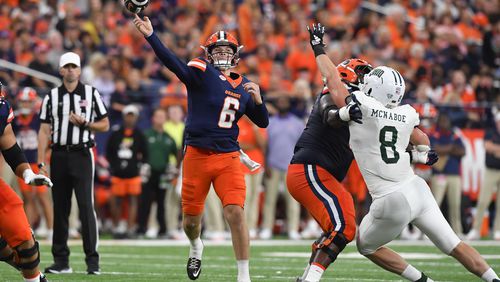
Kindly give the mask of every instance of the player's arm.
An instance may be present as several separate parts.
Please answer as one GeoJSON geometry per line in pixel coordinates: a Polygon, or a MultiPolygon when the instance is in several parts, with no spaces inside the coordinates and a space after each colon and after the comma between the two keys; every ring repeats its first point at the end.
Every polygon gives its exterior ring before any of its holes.
{"type": "Polygon", "coordinates": [[[35,175],[27,161],[27,160],[23,152],[17,143],[15,135],[13,131],[10,122],[5,128],[3,132],[0,137],[0,149],[6,161],[18,177],[23,178],[26,184],[35,185],[47,185],[52,188],[52,183],[49,178],[43,175],[35,175]]]}
{"type": "Polygon", "coordinates": [[[261,128],[266,128],[269,123],[269,115],[266,107],[261,95],[259,86],[255,83],[251,82],[248,82],[243,85],[245,90],[251,95],[252,99],[248,99],[247,106],[245,113],[250,119],[256,125],[261,128]]]}
{"type": "Polygon", "coordinates": [[[138,30],[143,34],[153,49],[156,55],[166,67],[174,73],[181,81],[187,85],[197,84],[200,77],[198,72],[193,68],[189,67],[186,63],[182,61],[170,50],[163,44],[154,32],[152,25],[148,17],[144,17],[144,21],[140,19],[136,13],[133,22],[138,30]]]}
{"type": "Polygon", "coordinates": [[[308,27],[307,28],[310,35],[310,43],[314,52],[316,58],[316,62],[319,70],[322,76],[326,80],[326,84],[330,92],[330,94],[334,103],[340,108],[346,105],[346,98],[349,94],[344,84],[341,80],[340,76],[335,65],[326,54],[324,50],[324,46],[323,37],[325,33],[325,27],[318,23],[317,26],[313,24],[312,29],[308,27]]]}

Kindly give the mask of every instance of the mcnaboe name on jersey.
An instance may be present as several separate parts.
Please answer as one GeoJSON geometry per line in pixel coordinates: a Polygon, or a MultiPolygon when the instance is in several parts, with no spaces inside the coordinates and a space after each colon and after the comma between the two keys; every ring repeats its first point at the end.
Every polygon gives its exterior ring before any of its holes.
{"type": "Polygon", "coordinates": [[[406,115],[398,114],[377,109],[372,109],[371,117],[375,117],[387,119],[405,123],[406,121],[406,115]]]}

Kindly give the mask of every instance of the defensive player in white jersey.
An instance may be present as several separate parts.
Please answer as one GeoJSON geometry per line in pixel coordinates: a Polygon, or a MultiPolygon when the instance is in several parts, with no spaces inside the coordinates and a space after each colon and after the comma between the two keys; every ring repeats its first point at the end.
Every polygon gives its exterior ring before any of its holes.
{"type": "Polygon", "coordinates": [[[442,252],[455,258],[471,272],[485,281],[499,281],[497,275],[475,249],[461,241],[452,229],[442,214],[426,182],[414,173],[410,165],[410,156],[417,158],[419,162],[428,162],[429,140],[426,134],[418,129],[419,121],[418,113],[409,105],[398,106],[404,94],[405,84],[401,74],[392,68],[382,66],[374,69],[367,75],[360,92],[353,93],[359,102],[363,117],[363,124],[350,124],[350,145],[373,200],[370,210],[360,224],[357,242],[358,251],[383,268],[412,281],[433,281],[404,260],[399,254],[384,246],[397,237],[408,223],[412,223],[425,233],[442,252]],[[406,153],[407,144],[417,145],[417,150],[410,154],[406,153]]]}
{"type": "MultiPolygon", "coordinates": [[[[410,166],[410,157],[419,162],[430,164],[436,161],[429,159],[430,142],[426,134],[418,129],[419,117],[415,110],[410,105],[398,106],[405,92],[405,84],[402,76],[394,69],[387,67],[377,67],[365,76],[361,90],[352,94],[362,110],[362,124],[350,122],[350,145],[373,200],[369,213],[364,217],[358,231],[357,243],[358,251],[378,265],[411,281],[433,281],[408,263],[398,254],[384,245],[396,238],[407,224],[412,223],[422,230],[441,251],[455,258],[471,272],[487,282],[500,282],[497,275],[476,250],[460,240],[443,216],[426,182],[415,174],[410,166]],[[405,151],[410,143],[417,148],[409,154],[405,151]]],[[[322,76],[330,80],[336,77],[332,73],[337,71],[327,55],[318,55],[316,59],[322,76]]],[[[314,35],[322,39],[325,29],[319,25],[314,30],[314,35]]],[[[326,81],[329,88],[340,81],[326,81]]]]}

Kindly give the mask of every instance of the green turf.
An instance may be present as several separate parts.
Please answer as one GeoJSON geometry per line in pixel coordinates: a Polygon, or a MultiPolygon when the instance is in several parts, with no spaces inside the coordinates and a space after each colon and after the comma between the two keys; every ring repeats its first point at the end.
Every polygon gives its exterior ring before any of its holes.
{"type": "MultiPolygon", "coordinates": [[[[190,281],[185,274],[185,266],[188,247],[169,246],[151,247],[125,246],[100,246],[102,276],[89,276],[85,274],[86,267],[81,246],[72,246],[70,262],[75,273],[63,275],[48,275],[49,281],[190,281]]],[[[303,244],[295,246],[254,246],[251,250],[251,264],[250,268],[252,281],[295,281],[295,277],[300,275],[308,259],[299,255],[307,255],[311,248],[303,244]],[[287,254],[295,253],[295,256],[282,257],[287,254]]],[[[356,252],[355,247],[349,245],[344,251],[348,257],[339,257],[338,261],[327,270],[322,281],[403,281],[400,277],[384,271],[364,258],[355,258],[356,252]]],[[[236,266],[233,256],[232,248],[227,246],[207,246],[204,251],[202,276],[196,281],[236,281],[236,266]]],[[[480,281],[452,259],[445,257],[409,259],[412,264],[423,271],[437,281],[480,281]]],[[[441,254],[432,246],[393,246],[396,251],[407,253],[416,253],[420,255],[441,254]]],[[[23,281],[18,273],[6,264],[0,264],[0,281],[23,281]]],[[[477,246],[478,250],[485,255],[500,255],[500,246],[496,243],[495,246],[477,246]]],[[[51,262],[51,258],[49,246],[43,244],[41,266],[46,268],[51,262]]],[[[500,270],[500,256],[496,256],[488,261],[494,269],[500,270]]]]}

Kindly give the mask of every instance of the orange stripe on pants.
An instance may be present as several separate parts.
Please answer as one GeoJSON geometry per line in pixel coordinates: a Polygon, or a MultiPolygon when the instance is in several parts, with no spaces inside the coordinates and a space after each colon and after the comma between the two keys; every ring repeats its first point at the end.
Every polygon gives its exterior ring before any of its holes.
{"type": "Polygon", "coordinates": [[[336,232],[344,234],[348,241],[352,241],[356,231],[354,202],[351,195],[333,176],[324,169],[316,165],[292,164],[288,166],[287,183],[288,190],[292,196],[308,210],[322,228],[324,232],[336,232]]]}

